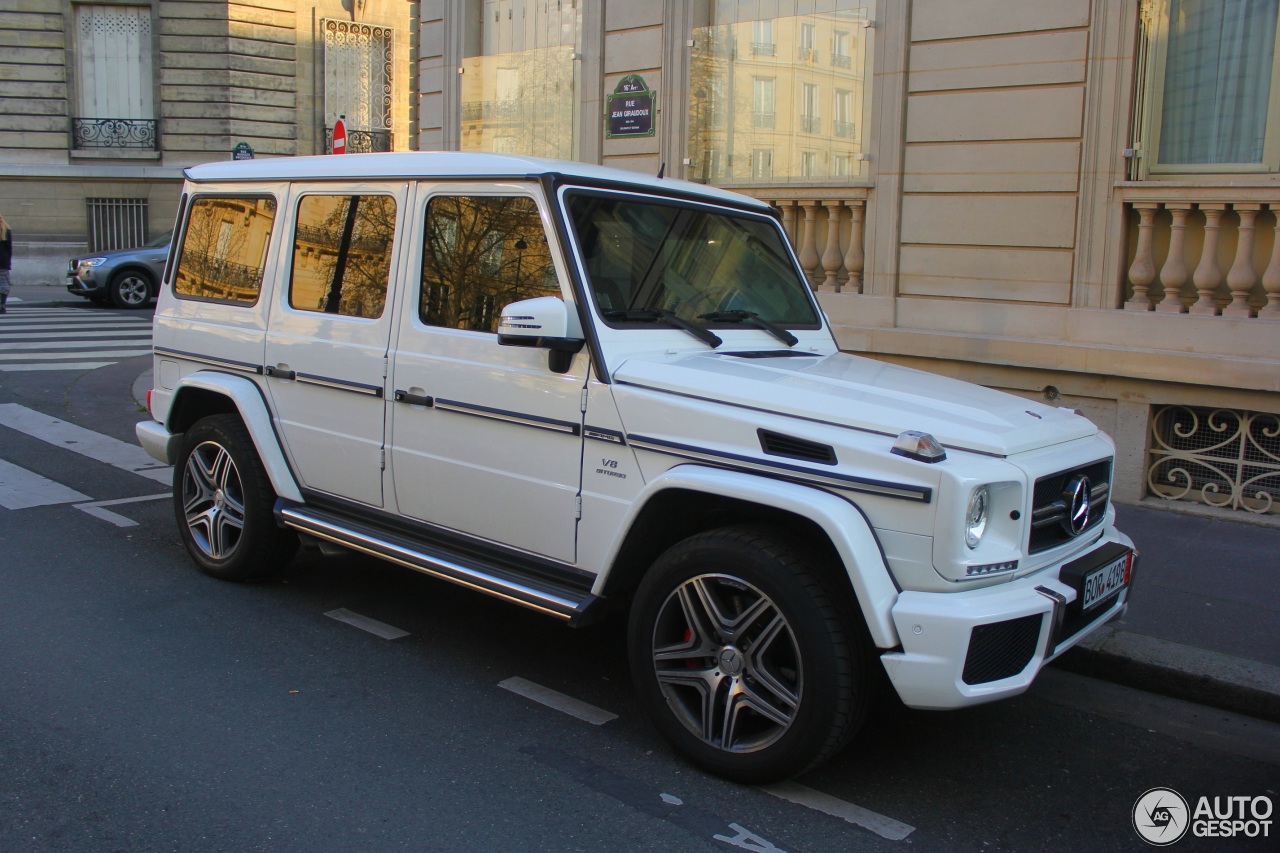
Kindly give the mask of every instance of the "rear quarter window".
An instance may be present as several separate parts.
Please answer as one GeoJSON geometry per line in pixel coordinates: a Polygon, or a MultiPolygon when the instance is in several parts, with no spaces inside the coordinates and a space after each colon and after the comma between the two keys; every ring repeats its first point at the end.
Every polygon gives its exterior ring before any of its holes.
{"type": "Polygon", "coordinates": [[[198,196],[191,203],[173,282],[174,293],[183,298],[246,305],[256,304],[261,291],[264,265],[276,216],[276,200],[270,196],[198,196]]]}

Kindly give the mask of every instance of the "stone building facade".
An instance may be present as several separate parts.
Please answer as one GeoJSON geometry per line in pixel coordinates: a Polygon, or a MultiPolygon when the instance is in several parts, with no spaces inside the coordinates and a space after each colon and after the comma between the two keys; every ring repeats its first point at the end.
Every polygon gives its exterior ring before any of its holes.
{"type": "MultiPolygon", "coordinates": [[[[1081,409],[1118,440],[1114,493],[1120,501],[1175,499],[1170,505],[1275,521],[1280,483],[1280,67],[1276,0],[674,0],[648,3],[607,0],[267,0],[263,3],[0,0],[0,207],[25,240],[84,242],[90,199],[145,199],[149,231],[168,227],[183,166],[228,157],[240,141],[262,156],[323,152],[333,113],[360,114],[369,145],[547,154],[725,185],[775,204],[843,348],[1081,409]],[[77,119],[129,117],[87,114],[95,99],[114,105],[111,87],[88,96],[83,79],[101,54],[76,27],[123,7],[150,21],[151,105],[158,143],[151,149],[102,151],[77,143],[77,119]],[[653,106],[647,122],[623,130],[610,122],[620,91],[638,82],[653,106]],[[386,68],[388,103],[381,113],[368,93],[384,83],[373,65],[386,68]],[[352,26],[363,26],[354,53],[342,49],[352,26]],[[358,106],[340,99],[358,79],[358,106]]],[[[141,115],[148,108],[142,96],[122,102],[141,115]]],[[[121,79],[146,76],[138,62],[121,79]]]]}

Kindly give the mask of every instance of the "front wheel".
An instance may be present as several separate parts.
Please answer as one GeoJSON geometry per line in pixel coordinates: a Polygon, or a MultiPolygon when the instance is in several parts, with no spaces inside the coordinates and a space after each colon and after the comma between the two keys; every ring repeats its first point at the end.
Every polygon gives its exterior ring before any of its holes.
{"type": "Polygon", "coordinates": [[[111,301],[120,309],[139,309],[145,307],[150,300],[151,292],[151,285],[146,275],[136,271],[123,271],[112,277],[108,288],[111,301]]]}
{"type": "Polygon", "coordinates": [[[637,590],[629,624],[629,657],[639,701],[662,734],[685,756],[704,769],[734,781],[758,784],[791,777],[826,759],[844,744],[864,719],[870,692],[869,647],[851,618],[837,609],[836,597],[800,553],[783,539],[742,528],[724,528],[692,537],[668,550],[655,564],[637,590]]]}
{"type": "Polygon", "coordinates": [[[247,580],[261,577],[283,567],[292,557],[298,545],[296,534],[278,527],[273,516],[274,492],[246,428],[236,416],[215,414],[198,421],[186,434],[183,450],[174,469],[173,498],[175,513],[186,549],[205,573],[223,580],[247,580]]]}

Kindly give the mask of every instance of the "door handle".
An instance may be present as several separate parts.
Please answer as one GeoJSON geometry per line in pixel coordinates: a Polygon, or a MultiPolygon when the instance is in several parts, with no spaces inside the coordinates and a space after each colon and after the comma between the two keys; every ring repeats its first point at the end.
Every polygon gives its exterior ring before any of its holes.
{"type": "Polygon", "coordinates": [[[294,380],[296,377],[296,371],[285,369],[279,367],[265,366],[264,369],[265,376],[287,380],[294,380]]]}
{"type": "Polygon", "coordinates": [[[433,397],[429,396],[415,394],[400,390],[396,390],[393,397],[396,402],[400,402],[412,405],[416,405],[428,407],[432,407],[434,403],[433,397]]]}

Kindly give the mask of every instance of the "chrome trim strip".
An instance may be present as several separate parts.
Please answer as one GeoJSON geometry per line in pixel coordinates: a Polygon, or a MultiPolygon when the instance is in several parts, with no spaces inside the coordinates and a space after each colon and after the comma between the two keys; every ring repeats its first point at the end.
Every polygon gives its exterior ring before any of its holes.
{"type": "Polygon", "coordinates": [[[390,542],[354,532],[334,524],[309,516],[295,508],[287,507],[278,511],[283,523],[298,530],[395,563],[568,621],[579,612],[579,602],[541,591],[525,585],[497,578],[442,558],[434,557],[390,542]]]}
{"type": "Polygon", "coordinates": [[[260,376],[264,371],[261,365],[204,355],[161,347],[153,347],[154,354],[159,355],[176,357],[220,367],[225,367],[244,372],[253,373],[260,376]]]}
{"type": "Polygon", "coordinates": [[[563,421],[515,412],[443,399],[436,397],[434,407],[439,410],[469,415],[576,436],[581,435],[581,426],[577,423],[563,421]]]}
{"type": "Polygon", "coordinates": [[[369,396],[381,397],[383,393],[382,387],[378,386],[302,373],[298,372],[294,377],[297,382],[331,388],[337,390],[348,391],[369,396]]]}
{"type": "Polygon", "coordinates": [[[633,447],[673,456],[756,473],[764,473],[801,483],[928,503],[932,497],[932,488],[824,472],[802,467],[682,445],[657,439],[629,434],[625,437],[633,447]]]}
{"type": "Polygon", "coordinates": [[[625,436],[620,432],[608,429],[585,426],[583,429],[583,434],[585,438],[592,439],[608,443],[626,446],[626,441],[625,436]]]}

